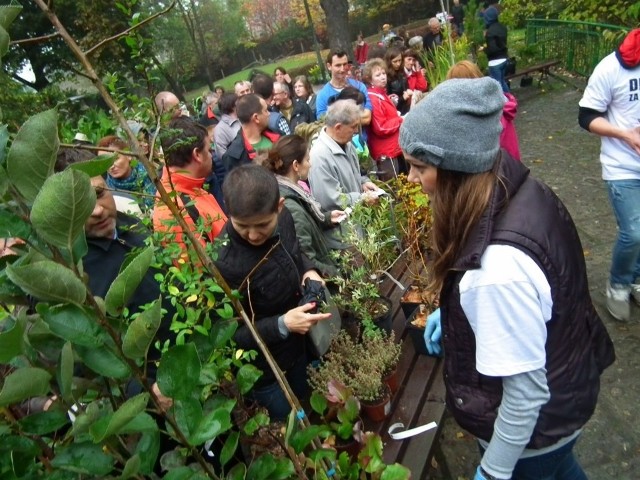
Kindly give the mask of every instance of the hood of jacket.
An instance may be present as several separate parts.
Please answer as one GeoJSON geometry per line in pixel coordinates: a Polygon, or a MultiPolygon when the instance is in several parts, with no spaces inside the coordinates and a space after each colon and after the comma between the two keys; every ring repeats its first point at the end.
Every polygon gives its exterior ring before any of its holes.
{"type": "Polygon", "coordinates": [[[640,64],[640,29],[634,29],[625,38],[620,46],[615,53],[622,67],[626,69],[632,69],[638,67],[640,64]]]}

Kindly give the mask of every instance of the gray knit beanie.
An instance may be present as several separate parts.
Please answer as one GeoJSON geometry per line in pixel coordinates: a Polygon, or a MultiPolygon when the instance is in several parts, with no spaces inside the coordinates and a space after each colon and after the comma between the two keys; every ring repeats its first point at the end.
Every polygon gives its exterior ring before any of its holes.
{"type": "Polygon", "coordinates": [[[401,126],[399,142],[403,151],[420,160],[442,169],[470,173],[478,173],[490,170],[495,162],[499,148],[499,140],[502,129],[501,118],[505,97],[498,82],[488,77],[477,79],[451,79],[440,84],[407,114],[401,126]]]}

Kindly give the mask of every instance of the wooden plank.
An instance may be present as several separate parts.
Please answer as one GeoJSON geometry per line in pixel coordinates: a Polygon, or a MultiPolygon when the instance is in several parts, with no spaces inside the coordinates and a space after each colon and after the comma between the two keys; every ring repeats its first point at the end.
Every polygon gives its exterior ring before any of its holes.
{"type": "Polygon", "coordinates": [[[512,74],[505,76],[505,79],[509,80],[515,78],[526,75],[530,73],[539,72],[544,73],[542,74],[548,73],[549,68],[554,66],[560,64],[560,60],[553,60],[551,61],[545,62],[541,64],[531,66],[522,70],[516,72],[512,74]]]}
{"type": "MultiPolygon", "coordinates": [[[[393,400],[389,417],[382,422],[376,424],[365,419],[365,429],[375,431],[381,435],[384,446],[383,454],[385,462],[390,463],[399,462],[411,470],[413,478],[425,478],[429,471],[430,461],[439,432],[445,409],[441,359],[417,354],[405,326],[405,319],[399,303],[403,290],[394,282],[385,277],[380,292],[392,300],[393,308],[393,327],[397,341],[402,342],[402,350],[398,367],[399,383],[400,387],[393,400]],[[432,421],[438,423],[438,428],[404,440],[392,440],[387,431],[391,425],[399,422],[404,424],[407,430],[432,421]]],[[[400,284],[407,287],[411,276],[406,264],[400,260],[391,270],[391,274],[400,284]]]]}

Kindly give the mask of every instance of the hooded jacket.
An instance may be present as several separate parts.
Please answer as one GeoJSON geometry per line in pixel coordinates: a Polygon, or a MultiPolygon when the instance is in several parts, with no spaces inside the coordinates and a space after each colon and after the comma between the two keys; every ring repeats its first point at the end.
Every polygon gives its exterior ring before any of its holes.
{"type": "Polygon", "coordinates": [[[458,424],[482,440],[490,441],[502,396],[501,378],[482,375],[477,371],[475,361],[475,336],[460,304],[459,284],[466,271],[480,268],[482,255],[489,244],[509,245],[523,251],[539,265],[549,282],[553,302],[552,317],[547,323],[546,366],[550,400],[541,408],[536,425],[527,448],[538,449],[553,445],[582,427],[594,412],[600,385],[600,373],[615,360],[613,344],[591,301],[582,247],[574,224],[565,207],[548,187],[529,176],[529,170],[520,163],[509,159],[503,154],[498,173],[504,185],[503,189],[498,182],[486,211],[472,230],[443,285],[440,298],[445,364],[446,401],[458,424]]]}
{"type": "Polygon", "coordinates": [[[503,129],[500,138],[500,147],[508,152],[512,158],[516,160],[521,161],[518,137],[513,123],[516,117],[518,104],[516,98],[510,93],[504,93],[507,100],[503,108],[503,114],[501,118],[501,122],[503,129]]]}
{"type": "MultiPolygon", "coordinates": [[[[252,162],[257,153],[244,134],[244,132],[241,127],[236,136],[229,146],[222,158],[222,162],[227,172],[238,166],[252,162]]],[[[269,130],[265,130],[261,134],[273,143],[275,143],[280,137],[280,135],[269,130]]]]}

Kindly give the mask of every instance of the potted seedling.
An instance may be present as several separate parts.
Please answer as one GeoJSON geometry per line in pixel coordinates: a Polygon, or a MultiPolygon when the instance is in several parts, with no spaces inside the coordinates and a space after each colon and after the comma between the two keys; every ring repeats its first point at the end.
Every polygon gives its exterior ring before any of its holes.
{"type": "Polygon", "coordinates": [[[332,380],[340,382],[350,389],[360,401],[363,412],[375,421],[380,421],[390,412],[390,390],[383,380],[385,367],[382,359],[383,355],[379,352],[367,350],[367,346],[385,348],[387,343],[380,341],[376,343],[365,337],[361,343],[345,331],[341,331],[333,340],[329,350],[318,367],[309,369],[309,382],[312,388],[326,396],[330,394],[326,386],[332,380]]]}

